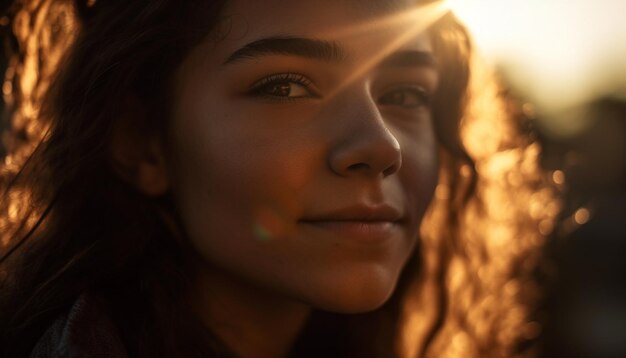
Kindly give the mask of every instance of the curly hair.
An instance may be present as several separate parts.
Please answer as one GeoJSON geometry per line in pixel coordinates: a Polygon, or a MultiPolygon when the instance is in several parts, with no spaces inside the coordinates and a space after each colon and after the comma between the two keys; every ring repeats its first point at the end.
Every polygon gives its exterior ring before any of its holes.
{"type": "MultiPolygon", "coordinates": [[[[215,30],[224,1],[214,0],[179,1],[165,0],[119,1],[21,0],[12,5],[11,23],[17,46],[5,76],[5,95],[11,127],[4,139],[8,153],[2,165],[0,215],[0,350],[11,356],[25,356],[53,320],[70,306],[83,291],[94,291],[108,301],[128,351],[135,356],[228,356],[228,349],[194,320],[185,300],[192,278],[187,262],[190,249],[172,238],[180,235],[170,196],[146,198],[114,174],[109,151],[113,129],[124,108],[124,90],[132,92],[151,112],[151,123],[134,123],[147,131],[164,131],[167,125],[167,89],[174,71],[190,51],[215,30]]],[[[539,323],[532,321],[531,310],[540,293],[531,276],[540,261],[539,249],[559,206],[537,163],[540,148],[524,132],[521,125],[527,118],[522,108],[508,98],[474,52],[468,32],[450,12],[428,28],[441,75],[441,84],[432,104],[440,150],[440,181],[428,214],[423,223],[420,247],[404,270],[397,290],[386,304],[374,312],[350,316],[319,313],[312,318],[293,354],[309,352],[319,342],[335,340],[337,350],[359,356],[420,356],[507,357],[532,353],[527,342],[536,336],[539,323]]]]}

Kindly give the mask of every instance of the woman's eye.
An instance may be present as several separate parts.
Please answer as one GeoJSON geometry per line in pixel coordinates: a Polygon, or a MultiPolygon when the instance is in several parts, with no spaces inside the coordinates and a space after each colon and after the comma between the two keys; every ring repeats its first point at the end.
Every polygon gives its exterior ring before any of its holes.
{"type": "Polygon", "coordinates": [[[258,93],[260,93],[269,96],[277,97],[294,98],[305,97],[311,94],[310,93],[309,90],[301,84],[286,82],[279,83],[272,83],[264,86],[259,89],[258,93]]]}
{"type": "Polygon", "coordinates": [[[424,89],[413,87],[408,88],[402,88],[393,90],[385,94],[379,98],[379,103],[383,105],[389,105],[398,106],[409,109],[415,109],[431,105],[429,96],[424,89]]]}
{"type": "Polygon", "coordinates": [[[251,95],[280,99],[293,99],[309,97],[318,97],[311,89],[311,81],[303,75],[291,73],[286,73],[269,76],[263,79],[254,84],[251,91],[251,95]]]}

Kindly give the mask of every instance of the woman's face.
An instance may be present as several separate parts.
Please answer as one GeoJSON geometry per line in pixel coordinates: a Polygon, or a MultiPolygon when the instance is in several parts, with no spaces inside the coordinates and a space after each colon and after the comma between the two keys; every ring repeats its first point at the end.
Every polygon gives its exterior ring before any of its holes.
{"type": "Polygon", "coordinates": [[[231,0],[218,29],[185,60],[175,77],[174,106],[169,143],[172,190],[183,226],[194,247],[209,267],[233,278],[322,309],[348,313],[376,309],[391,295],[402,269],[417,244],[419,224],[436,186],[438,163],[429,100],[439,82],[427,36],[412,31],[421,19],[385,23],[383,19],[406,5],[382,1],[314,0],[231,0]]]}

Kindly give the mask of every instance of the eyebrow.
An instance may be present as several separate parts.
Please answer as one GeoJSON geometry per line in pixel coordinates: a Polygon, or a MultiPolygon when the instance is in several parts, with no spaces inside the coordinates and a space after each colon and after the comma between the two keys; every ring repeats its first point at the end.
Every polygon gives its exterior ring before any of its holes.
{"type": "Polygon", "coordinates": [[[383,59],[379,66],[384,68],[405,67],[419,67],[436,68],[437,66],[436,59],[432,53],[427,51],[413,50],[402,50],[397,52],[396,52],[383,59]]]}
{"type": "MultiPolygon", "coordinates": [[[[224,65],[236,63],[243,60],[248,60],[267,55],[277,54],[284,55],[289,55],[314,59],[326,62],[340,62],[346,58],[346,51],[336,42],[323,40],[297,37],[270,37],[254,41],[233,52],[224,63],[224,65]]],[[[379,66],[384,68],[405,67],[428,67],[432,68],[436,67],[436,61],[434,56],[431,52],[418,50],[402,50],[393,53],[382,60],[379,66]]]]}
{"type": "Polygon", "coordinates": [[[243,60],[273,54],[280,54],[311,58],[327,62],[341,62],[345,57],[345,52],[337,43],[323,40],[294,37],[273,37],[262,39],[252,42],[237,50],[223,63],[230,64],[243,60]]]}

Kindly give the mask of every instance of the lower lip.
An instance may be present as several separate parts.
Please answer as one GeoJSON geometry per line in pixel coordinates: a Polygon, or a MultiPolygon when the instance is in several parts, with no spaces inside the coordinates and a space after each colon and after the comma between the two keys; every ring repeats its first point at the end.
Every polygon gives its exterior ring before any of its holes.
{"type": "Polygon", "coordinates": [[[391,238],[397,234],[399,227],[399,223],[388,221],[302,221],[301,223],[326,231],[338,237],[351,239],[355,241],[372,242],[379,242],[387,240],[391,238]]]}

